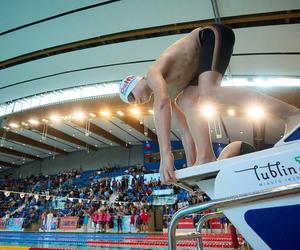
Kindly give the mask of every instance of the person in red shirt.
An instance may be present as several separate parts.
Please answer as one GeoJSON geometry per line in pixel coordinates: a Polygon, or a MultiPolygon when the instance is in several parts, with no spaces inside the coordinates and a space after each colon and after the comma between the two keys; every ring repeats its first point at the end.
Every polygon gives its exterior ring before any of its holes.
{"type": "Polygon", "coordinates": [[[92,216],[92,218],[94,226],[94,232],[96,232],[97,225],[98,219],[98,215],[97,211],[95,211],[92,216]]]}
{"type": "Polygon", "coordinates": [[[102,232],[104,231],[104,214],[102,208],[98,214],[97,222],[99,226],[99,231],[102,232]]]}
{"type": "Polygon", "coordinates": [[[109,226],[111,218],[111,217],[108,207],[105,211],[103,220],[103,231],[108,231],[110,227],[109,226]]]}
{"type": "Polygon", "coordinates": [[[142,222],[143,220],[142,227],[142,231],[146,232],[148,231],[148,227],[149,215],[147,210],[146,207],[142,213],[142,222]]]}
{"type": "Polygon", "coordinates": [[[41,216],[41,227],[44,233],[46,230],[46,211],[44,211],[41,216]]]}
{"type": "Polygon", "coordinates": [[[135,222],[135,210],[133,207],[131,211],[130,222],[130,231],[131,233],[134,226],[135,222]]]}
{"type": "Polygon", "coordinates": [[[137,222],[138,232],[142,232],[143,230],[143,210],[141,207],[137,217],[137,222]]]}

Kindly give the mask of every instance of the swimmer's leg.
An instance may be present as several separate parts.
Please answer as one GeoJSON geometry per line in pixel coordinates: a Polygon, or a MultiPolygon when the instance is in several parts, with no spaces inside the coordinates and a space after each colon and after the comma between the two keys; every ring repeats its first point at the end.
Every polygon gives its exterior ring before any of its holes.
{"type": "Polygon", "coordinates": [[[182,142],[184,148],[188,167],[194,165],[194,164],[196,160],[196,150],[194,141],[190,132],[190,130],[184,114],[180,109],[176,102],[174,102],[176,101],[172,102],[172,122],[177,125],[180,131],[180,134],[182,142]]]}
{"type": "Polygon", "coordinates": [[[198,86],[189,86],[184,90],[182,94],[178,97],[177,102],[179,106],[184,113],[190,130],[190,132],[195,144],[196,154],[196,160],[194,165],[198,165],[216,160],[213,150],[212,146],[208,121],[202,114],[200,111],[198,90],[198,86]]]}

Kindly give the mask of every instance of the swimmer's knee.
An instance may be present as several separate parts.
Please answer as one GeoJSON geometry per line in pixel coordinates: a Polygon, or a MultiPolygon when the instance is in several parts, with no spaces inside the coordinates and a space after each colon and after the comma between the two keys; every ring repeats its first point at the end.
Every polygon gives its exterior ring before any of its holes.
{"type": "Polygon", "coordinates": [[[214,99],[216,96],[221,84],[222,78],[222,74],[219,73],[214,71],[206,71],[199,75],[198,82],[198,90],[199,98],[202,100],[207,98],[208,99],[214,99]]]}
{"type": "Polygon", "coordinates": [[[196,104],[198,100],[199,97],[197,88],[194,85],[193,87],[189,87],[184,90],[176,100],[176,104],[178,105],[181,110],[183,110],[192,106],[196,104]]]}

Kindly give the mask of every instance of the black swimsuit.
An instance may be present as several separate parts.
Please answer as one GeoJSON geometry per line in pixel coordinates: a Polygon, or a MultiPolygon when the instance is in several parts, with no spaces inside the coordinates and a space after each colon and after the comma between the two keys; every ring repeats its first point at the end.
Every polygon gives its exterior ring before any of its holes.
{"type": "Polygon", "coordinates": [[[228,66],[232,53],[235,40],[235,36],[232,30],[228,27],[224,25],[218,24],[214,24],[204,28],[199,31],[199,39],[202,46],[200,51],[199,70],[199,75],[204,72],[209,71],[215,71],[221,73],[223,76],[228,66]]]}

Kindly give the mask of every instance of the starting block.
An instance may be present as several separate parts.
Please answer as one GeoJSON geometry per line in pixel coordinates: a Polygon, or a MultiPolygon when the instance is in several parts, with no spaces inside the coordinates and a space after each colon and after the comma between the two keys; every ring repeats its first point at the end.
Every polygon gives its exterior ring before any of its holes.
{"type": "MultiPolygon", "coordinates": [[[[253,249],[293,249],[300,248],[300,243],[299,239],[300,231],[300,161],[300,125],[285,136],[272,148],[235,157],[205,164],[176,171],[178,181],[177,185],[190,191],[195,190],[199,190],[207,194],[212,200],[211,204],[218,203],[226,216],[244,237],[253,249]],[[247,194],[254,196],[263,193],[272,193],[273,189],[279,191],[278,196],[259,199],[250,201],[244,199],[239,203],[222,206],[222,199],[228,201],[228,197],[241,197],[247,194]],[[297,188],[296,192],[284,194],[284,189],[293,189],[293,187],[297,188]]],[[[172,232],[169,235],[169,243],[171,242],[172,232]]],[[[188,211],[196,211],[196,208],[188,211]]],[[[172,220],[169,230],[172,228],[172,220]]],[[[177,213],[182,213],[180,209],[177,213]]]]}

